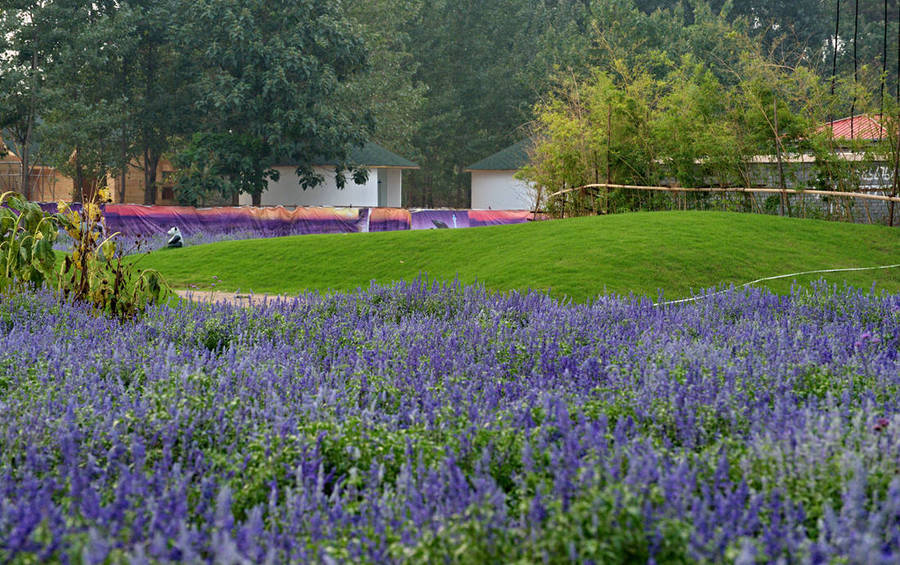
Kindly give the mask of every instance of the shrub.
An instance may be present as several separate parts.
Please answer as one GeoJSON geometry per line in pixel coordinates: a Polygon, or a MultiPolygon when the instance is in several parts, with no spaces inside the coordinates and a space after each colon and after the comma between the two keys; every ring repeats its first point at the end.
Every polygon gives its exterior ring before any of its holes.
{"type": "Polygon", "coordinates": [[[97,199],[105,200],[105,189],[101,189],[95,197],[78,211],[69,208],[66,203],[60,201],[56,219],[73,241],[73,248],[64,260],[59,273],[59,287],[64,297],[87,302],[93,305],[96,310],[121,318],[132,317],[143,310],[147,305],[158,301],[167,295],[169,289],[156,270],[138,270],[133,262],[125,260],[121,253],[117,253],[116,233],[107,235],[100,206],[97,199]]]}
{"type": "Polygon", "coordinates": [[[17,193],[7,192],[0,195],[0,292],[12,286],[27,285],[38,287],[52,279],[55,263],[53,244],[58,234],[58,226],[55,218],[44,213],[38,204],[27,201],[17,193]]]}
{"type": "Polygon", "coordinates": [[[101,209],[96,197],[78,210],[71,209],[66,203],[60,201],[56,215],[44,212],[38,204],[28,201],[16,193],[6,192],[0,196],[0,292],[21,290],[24,286],[37,287],[54,284],[64,298],[91,303],[96,310],[122,318],[132,317],[151,303],[158,301],[167,295],[168,289],[158,272],[151,270],[138,270],[132,261],[127,260],[117,251],[116,234],[106,235],[101,209]],[[57,271],[57,261],[53,248],[61,229],[72,239],[72,247],[57,271]]]}

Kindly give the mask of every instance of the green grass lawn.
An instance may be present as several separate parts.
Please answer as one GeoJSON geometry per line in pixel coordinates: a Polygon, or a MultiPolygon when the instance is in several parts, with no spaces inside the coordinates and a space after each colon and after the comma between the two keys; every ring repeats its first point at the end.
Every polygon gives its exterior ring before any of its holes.
{"type": "MultiPolygon", "coordinates": [[[[687,297],[693,291],[729,283],[740,284],[763,277],[808,270],[883,265],[900,263],[900,230],[879,226],[859,225],[746,214],[712,212],[659,212],[590,217],[498,227],[358,234],[314,235],[227,242],[155,252],[140,259],[139,267],[158,269],[173,287],[288,294],[308,289],[341,290],[366,286],[373,280],[384,283],[427,275],[431,279],[479,282],[491,289],[539,289],[580,301],[608,292],[643,294],[655,299],[662,290],[667,298],[687,297]]],[[[900,269],[824,275],[828,281],[900,292],[900,269]]],[[[765,283],[779,293],[789,290],[791,279],[765,283]]],[[[824,277],[816,275],[797,278],[801,284],[824,277]]]]}

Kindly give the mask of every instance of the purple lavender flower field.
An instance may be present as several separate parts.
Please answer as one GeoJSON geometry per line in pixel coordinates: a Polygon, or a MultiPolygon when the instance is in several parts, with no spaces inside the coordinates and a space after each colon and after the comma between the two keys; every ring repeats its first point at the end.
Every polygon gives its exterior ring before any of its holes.
{"type": "Polygon", "coordinates": [[[780,297],[761,290],[731,291],[693,303],[656,308],[646,299],[602,298],[590,305],[562,304],[541,294],[489,294],[479,288],[415,283],[243,308],[227,306],[160,306],[138,321],[124,323],[99,317],[44,293],[17,295],[0,303],[0,561],[281,563],[286,562],[624,562],[764,561],[821,562],[840,557],[852,562],[896,562],[900,553],[900,357],[900,297],[818,287],[780,297]]]}

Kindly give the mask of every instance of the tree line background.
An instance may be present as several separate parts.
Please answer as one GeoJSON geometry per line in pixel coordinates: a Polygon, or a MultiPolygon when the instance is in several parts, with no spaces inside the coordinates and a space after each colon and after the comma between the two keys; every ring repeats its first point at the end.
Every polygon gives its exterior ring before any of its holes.
{"type": "MultiPolygon", "coordinates": [[[[727,160],[735,141],[752,151],[802,140],[813,120],[881,109],[882,100],[897,99],[899,1],[780,0],[344,0],[196,0],[120,0],[86,3],[73,0],[0,0],[0,124],[17,147],[40,147],[40,158],[79,181],[122,172],[126,163],[137,161],[144,171],[148,203],[155,199],[156,167],[164,155],[181,167],[179,197],[188,202],[206,191],[259,194],[275,173],[271,166],[287,158],[302,164],[325,158],[344,164],[350,147],[370,139],[422,165],[404,179],[404,206],[467,206],[470,182],[464,167],[526,136],[548,131],[547,120],[589,107],[572,99],[591,94],[599,105],[592,110],[593,146],[587,145],[598,181],[612,137],[609,125],[615,120],[618,139],[630,140],[628,162],[657,163],[661,149],[641,140],[670,138],[669,154],[693,163],[697,151],[727,160]],[[724,118],[746,125],[739,135],[716,128],[724,118]],[[710,147],[692,149],[669,135],[674,131],[684,140],[706,139],[710,147]],[[769,124],[776,115],[783,120],[776,135],[769,124]],[[834,96],[831,92],[832,63],[838,72],[834,96]]],[[[317,182],[314,169],[299,167],[304,185],[317,182]]],[[[684,183],[701,173],[684,170],[684,183]]],[[[347,164],[348,175],[363,175],[347,164]]]]}

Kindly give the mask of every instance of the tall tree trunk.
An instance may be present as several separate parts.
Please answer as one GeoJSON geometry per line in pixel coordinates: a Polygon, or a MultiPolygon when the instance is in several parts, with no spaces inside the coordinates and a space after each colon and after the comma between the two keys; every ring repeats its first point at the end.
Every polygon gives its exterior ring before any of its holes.
{"type": "Polygon", "coordinates": [[[19,152],[21,161],[21,187],[22,193],[26,200],[31,200],[33,195],[32,193],[30,180],[31,172],[30,151],[36,112],[35,111],[36,98],[35,87],[35,80],[37,65],[37,49],[33,49],[31,60],[31,71],[32,83],[30,101],[29,113],[25,134],[21,140],[19,152]]]}
{"type": "MultiPolygon", "coordinates": [[[[605,158],[606,162],[606,184],[611,184],[611,122],[612,115],[611,102],[609,102],[608,106],[607,127],[606,154],[605,158]]],[[[605,186],[604,193],[604,213],[609,214],[609,198],[610,188],[605,186]]]]}
{"type": "Polygon", "coordinates": [[[260,207],[261,205],[261,192],[255,192],[253,193],[252,194],[252,206],[256,207],[260,207]]]}
{"type": "MultiPolygon", "coordinates": [[[[893,157],[893,175],[891,197],[897,197],[900,192],[900,110],[898,110],[896,125],[897,125],[896,140],[891,141],[893,157]]],[[[889,226],[894,226],[894,212],[895,202],[891,201],[889,205],[889,226]]],[[[894,137],[892,132],[887,132],[888,136],[894,137]]],[[[900,81],[900,76],[897,80],[900,81]]]]}
{"type": "Polygon", "coordinates": [[[74,173],[73,200],[79,202],[84,202],[84,178],[83,169],[80,162],[78,147],[76,146],[74,153],[75,166],[74,167],[74,173]]]}
{"type": "Polygon", "coordinates": [[[158,164],[160,159],[160,155],[151,149],[145,147],[144,152],[144,177],[145,183],[144,200],[144,204],[152,205],[156,203],[156,196],[157,190],[156,181],[158,164]]]}
{"type": "Polygon", "coordinates": [[[33,196],[30,183],[32,168],[31,156],[30,152],[33,135],[33,128],[34,120],[32,115],[28,122],[23,135],[18,137],[20,163],[21,167],[20,172],[20,189],[22,194],[26,200],[31,200],[33,196]]]}
{"type": "MultiPolygon", "coordinates": [[[[159,155],[154,150],[150,149],[150,145],[149,141],[152,137],[146,130],[149,126],[145,123],[143,124],[144,132],[143,138],[144,142],[144,171],[145,187],[144,204],[156,204],[156,171],[159,159],[159,155]]],[[[156,62],[153,44],[151,40],[148,45],[146,59],[144,89],[145,96],[148,101],[153,99],[152,93],[153,85],[157,79],[156,74],[156,62]]]]}
{"type": "MultiPolygon", "coordinates": [[[[121,125],[121,148],[122,167],[118,191],[118,201],[124,204],[126,197],[126,189],[127,173],[131,160],[128,154],[128,127],[124,118],[121,125]]],[[[123,57],[120,73],[119,82],[123,99],[127,100],[129,91],[128,84],[128,59],[123,57]]]]}
{"type": "Polygon", "coordinates": [[[123,127],[121,143],[122,159],[123,166],[120,175],[118,190],[118,200],[121,204],[125,202],[126,194],[126,185],[127,173],[129,165],[128,162],[127,139],[125,133],[124,123],[123,127]]]}
{"type": "Polygon", "coordinates": [[[30,144],[30,133],[31,127],[29,124],[28,129],[28,133],[25,137],[25,143],[21,144],[20,149],[20,163],[21,167],[20,178],[20,188],[26,200],[31,200],[32,196],[32,193],[30,185],[30,171],[31,167],[30,160],[30,153],[28,147],[30,144]]]}

